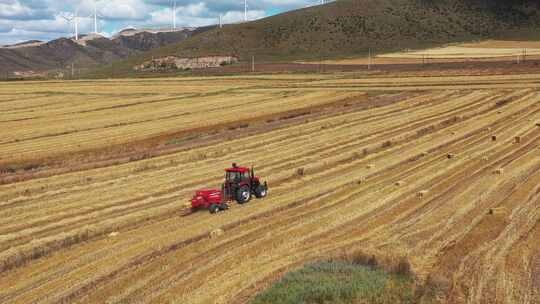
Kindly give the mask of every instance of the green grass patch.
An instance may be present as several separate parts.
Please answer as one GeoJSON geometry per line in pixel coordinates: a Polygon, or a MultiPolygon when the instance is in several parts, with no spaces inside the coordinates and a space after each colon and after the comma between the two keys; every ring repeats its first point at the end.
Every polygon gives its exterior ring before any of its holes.
{"type": "Polygon", "coordinates": [[[389,273],[384,270],[347,261],[325,261],[307,265],[301,269],[287,274],[279,281],[256,297],[251,304],[268,304],[273,303],[288,304],[333,303],[337,304],[360,303],[366,304],[370,303],[383,304],[415,303],[415,282],[411,275],[398,273],[389,273]]]}

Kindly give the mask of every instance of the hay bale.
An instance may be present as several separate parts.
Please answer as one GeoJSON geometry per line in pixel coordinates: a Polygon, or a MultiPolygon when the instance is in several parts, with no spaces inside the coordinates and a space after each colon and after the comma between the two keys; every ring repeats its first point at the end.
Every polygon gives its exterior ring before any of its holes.
{"type": "Polygon", "coordinates": [[[394,184],[397,186],[402,186],[406,183],[403,181],[398,181],[394,184]]]}
{"type": "Polygon", "coordinates": [[[496,135],[492,135],[492,138],[491,136],[492,141],[496,141],[497,140],[497,136],[496,135]]]}
{"type": "Polygon", "coordinates": [[[383,148],[388,148],[392,146],[393,144],[394,143],[390,140],[386,141],[380,146],[383,148]]]}
{"type": "Polygon", "coordinates": [[[447,158],[449,159],[453,159],[457,156],[456,155],[452,153],[448,153],[450,154],[447,154],[447,158]]]}
{"type": "Polygon", "coordinates": [[[216,238],[221,236],[225,233],[224,232],[223,230],[218,228],[219,229],[212,230],[210,233],[210,237],[212,238],[216,238]]]}
{"type": "Polygon", "coordinates": [[[494,174],[501,175],[504,173],[504,169],[503,168],[499,168],[495,170],[494,169],[494,174]]]}
{"type": "Polygon", "coordinates": [[[505,207],[497,207],[493,208],[489,208],[488,213],[490,215],[499,215],[508,214],[508,209],[505,207]]]}
{"type": "Polygon", "coordinates": [[[358,185],[360,185],[364,183],[364,181],[365,183],[367,179],[365,177],[361,177],[357,182],[358,185]]]}
{"type": "Polygon", "coordinates": [[[365,167],[368,169],[371,169],[375,167],[373,164],[369,164],[365,167]]]}
{"type": "Polygon", "coordinates": [[[489,159],[489,157],[485,156],[483,157],[482,158],[483,161],[488,161],[489,159]]]}
{"type": "Polygon", "coordinates": [[[537,122],[536,125],[538,127],[540,127],[540,122],[537,122]]]}
{"type": "Polygon", "coordinates": [[[491,127],[487,127],[486,130],[486,131],[490,132],[488,131],[492,131],[492,128],[491,127]]]}
{"type": "Polygon", "coordinates": [[[514,139],[514,142],[517,144],[521,143],[521,137],[520,136],[516,136],[514,139]]]}
{"type": "Polygon", "coordinates": [[[424,157],[429,155],[429,152],[425,151],[421,153],[421,156],[424,157]]]}
{"type": "Polygon", "coordinates": [[[458,133],[454,131],[450,133],[453,135],[456,135],[458,133]]]}
{"type": "Polygon", "coordinates": [[[422,190],[418,192],[418,197],[422,198],[426,196],[428,196],[426,195],[430,192],[427,190],[422,190]]]}
{"type": "Polygon", "coordinates": [[[306,175],[305,174],[305,170],[302,166],[302,168],[298,168],[296,172],[296,175],[301,177],[302,176],[306,175]]]}
{"type": "Polygon", "coordinates": [[[107,235],[110,237],[117,237],[119,234],[119,232],[115,232],[117,231],[113,232],[112,232],[107,235]]]}

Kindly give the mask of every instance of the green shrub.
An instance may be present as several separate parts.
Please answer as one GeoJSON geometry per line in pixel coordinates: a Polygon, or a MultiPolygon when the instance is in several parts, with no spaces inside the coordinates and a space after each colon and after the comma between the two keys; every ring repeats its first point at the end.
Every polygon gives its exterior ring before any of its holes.
{"type": "Polygon", "coordinates": [[[412,277],[400,274],[388,273],[381,269],[376,268],[345,261],[325,261],[307,265],[302,269],[289,273],[271,287],[260,294],[253,300],[251,304],[268,304],[272,303],[287,304],[335,303],[339,304],[352,303],[368,303],[385,304],[414,303],[414,281],[412,277]]]}

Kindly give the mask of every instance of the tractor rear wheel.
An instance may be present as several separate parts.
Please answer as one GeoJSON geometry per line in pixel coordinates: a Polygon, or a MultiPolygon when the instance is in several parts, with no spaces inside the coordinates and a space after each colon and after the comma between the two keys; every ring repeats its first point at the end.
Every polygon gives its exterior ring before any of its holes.
{"type": "Polygon", "coordinates": [[[251,191],[249,187],[247,186],[243,186],[239,188],[238,188],[236,192],[236,199],[239,204],[243,204],[249,202],[251,199],[251,191]]]}
{"type": "Polygon", "coordinates": [[[268,192],[267,188],[263,185],[260,185],[255,189],[254,193],[257,198],[263,198],[267,196],[268,192]]]}
{"type": "Polygon", "coordinates": [[[212,204],[209,208],[209,212],[212,214],[214,214],[220,211],[220,207],[216,204],[212,204]]]}

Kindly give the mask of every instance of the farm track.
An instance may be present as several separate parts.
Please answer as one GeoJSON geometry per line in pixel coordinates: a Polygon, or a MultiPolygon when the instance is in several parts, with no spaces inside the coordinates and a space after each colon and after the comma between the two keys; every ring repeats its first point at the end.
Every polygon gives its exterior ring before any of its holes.
{"type": "MultiPolygon", "coordinates": [[[[540,93],[535,86],[540,77],[535,76],[473,77],[454,86],[446,76],[410,80],[416,94],[394,94],[403,88],[400,81],[302,78],[250,79],[243,87],[227,79],[232,88],[220,88],[208,105],[185,105],[217,110],[207,113],[212,123],[219,123],[228,107],[218,105],[237,99],[230,109],[231,117],[243,103],[257,105],[294,108],[305,102],[316,105],[364,96],[364,91],[389,85],[379,98],[391,100],[381,106],[350,108],[304,119],[300,118],[297,123],[212,144],[149,159],[0,186],[0,303],[99,303],[138,302],[221,303],[244,302],[284,270],[343,249],[358,248],[368,252],[386,252],[406,255],[421,280],[435,276],[450,287],[443,297],[451,303],[522,303],[536,303],[538,285],[540,248],[536,238],[540,216],[540,128],[534,124],[540,120],[540,93]],[[233,162],[256,166],[258,173],[270,182],[271,194],[266,200],[234,207],[228,212],[215,216],[203,212],[181,217],[183,206],[196,188],[220,184],[222,168],[233,162]],[[338,89],[351,82],[364,83],[353,91],[338,89]],[[210,230],[223,229],[224,236],[210,239],[210,230]],[[519,270],[507,275],[510,259],[519,270]],[[298,168],[305,168],[305,176],[295,175],[298,168]],[[314,87],[326,88],[324,94],[312,91],[314,87]],[[235,98],[221,98],[222,91],[235,98]],[[261,89],[262,81],[273,85],[261,89]]],[[[117,140],[106,131],[104,120],[85,121],[96,125],[88,146],[98,147],[117,140]]],[[[144,136],[172,130],[168,117],[156,109],[155,124],[144,136]]],[[[187,111],[195,117],[175,116],[176,123],[195,121],[198,114],[181,106],[177,111],[187,111]]],[[[51,143],[28,138],[36,153],[51,143]]],[[[197,80],[181,84],[197,95],[197,80]]],[[[125,107],[104,106],[112,115],[125,107]]],[[[130,140],[138,140],[128,129],[122,130],[130,140]]],[[[49,110],[62,112],[62,104],[56,104],[49,110]]],[[[181,94],[168,86],[166,94],[181,94]]],[[[77,107],[66,103],[67,114],[77,107]]],[[[22,149],[16,145],[5,152],[22,149]]],[[[141,99],[158,100],[158,95],[141,99]]]]}

